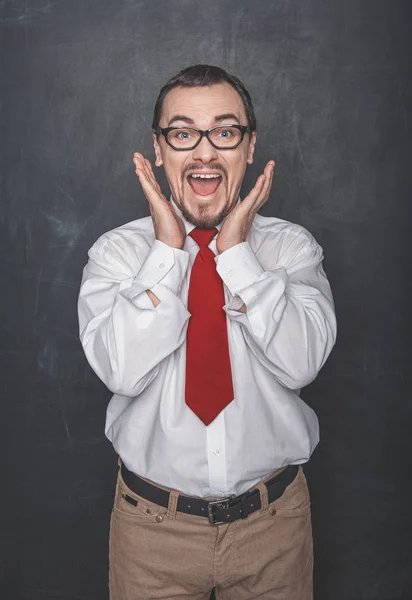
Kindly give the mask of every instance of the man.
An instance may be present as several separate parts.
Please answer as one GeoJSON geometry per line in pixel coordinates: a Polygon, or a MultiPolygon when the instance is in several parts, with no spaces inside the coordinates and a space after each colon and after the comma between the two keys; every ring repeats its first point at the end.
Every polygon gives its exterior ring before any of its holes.
{"type": "Polygon", "coordinates": [[[281,219],[261,217],[256,213],[269,197],[275,164],[271,159],[247,196],[240,202],[239,193],[247,165],[253,161],[256,138],[256,123],[251,98],[241,82],[219,68],[199,64],[181,71],[162,88],[154,110],[153,135],[156,165],[164,167],[171,192],[170,202],[163,195],[148,160],[138,153],[134,155],[135,170],[150,207],[151,217],[136,220],[103,235],[91,248],[81,287],[79,306],[81,340],[90,365],[114,395],[107,410],[106,434],[118,452],[120,468],[111,522],[110,545],[110,588],[112,600],[161,599],[207,599],[214,587],[217,599],[309,600],[312,596],[312,542],[309,495],[302,468],[318,442],[318,423],[315,414],[299,397],[300,389],[315,379],[335,343],[336,327],[332,295],[322,265],[322,249],[304,228],[281,219]]]}

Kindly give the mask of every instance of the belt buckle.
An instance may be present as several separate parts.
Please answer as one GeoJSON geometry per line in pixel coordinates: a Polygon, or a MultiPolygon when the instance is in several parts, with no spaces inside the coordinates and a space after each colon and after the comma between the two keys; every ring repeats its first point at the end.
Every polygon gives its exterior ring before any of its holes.
{"type": "Polygon", "coordinates": [[[217,525],[224,524],[224,521],[216,521],[216,516],[213,510],[217,507],[224,509],[229,508],[231,500],[237,496],[232,495],[231,496],[224,498],[208,502],[207,510],[208,512],[208,520],[211,525],[217,525]]]}

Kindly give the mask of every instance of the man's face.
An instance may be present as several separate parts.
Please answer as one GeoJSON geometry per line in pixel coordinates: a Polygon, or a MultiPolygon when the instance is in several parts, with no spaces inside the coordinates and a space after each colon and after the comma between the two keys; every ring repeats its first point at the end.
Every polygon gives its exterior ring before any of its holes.
{"type": "MultiPolygon", "coordinates": [[[[163,136],[153,136],[156,156],[156,166],[164,166],[165,171],[174,201],[188,221],[199,227],[214,227],[227,216],[237,203],[247,163],[252,163],[256,136],[254,131],[252,135],[246,133],[240,145],[234,149],[217,150],[211,145],[207,138],[203,137],[199,145],[193,150],[176,151],[167,144],[163,136]],[[191,177],[197,174],[210,174],[219,175],[218,179],[191,177]]],[[[206,130],[217,125],[247,125],[247,118],[241,97],[228,82],[207,87],[183,88],[179,87],[171,90],[165,98],[159,127],[165,128],[170,126],[191,127],[206,130]]]]}

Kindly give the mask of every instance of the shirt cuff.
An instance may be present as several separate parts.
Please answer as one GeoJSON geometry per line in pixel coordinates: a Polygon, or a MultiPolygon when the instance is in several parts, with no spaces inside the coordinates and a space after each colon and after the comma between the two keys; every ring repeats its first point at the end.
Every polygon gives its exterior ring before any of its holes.
{"type": "Polygon", "coordinates": [[[243,289],[255,283],[264,272],[264,270],[250,247],[249,242],[244,242],[234,246],[215,257],[217,271],[232,295],[236,295],[243,289]]]}
{"type": "Polygon", "coordinates": [[[179,294],[181,286],[189,264],[189,253],[180,249],[173,248],[156,239],[140,270],[136,276],[120,285],[120,292],[126,297],[133,300],[144,291],[150,290],[160,282],[171,290],[175,295],[179,294]]]}

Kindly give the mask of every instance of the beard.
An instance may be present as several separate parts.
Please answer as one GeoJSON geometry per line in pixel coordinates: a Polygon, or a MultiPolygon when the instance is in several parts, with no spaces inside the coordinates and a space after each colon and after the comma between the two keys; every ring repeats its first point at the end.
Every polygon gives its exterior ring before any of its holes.
{"type": "Polygon", "coordinates": [[[190,223],[196,227],[204,229],[209,229],[214,228],[222,222],[226,218],[233,208],[233,206],[228,205],[224,206],[220,212],[216,215],[210,216],[209,214],[208,207],[206,206],[199,207],[197,216],[188,210],[186,206],[183,205],[179,208],[184,218],[190,223]]]}

